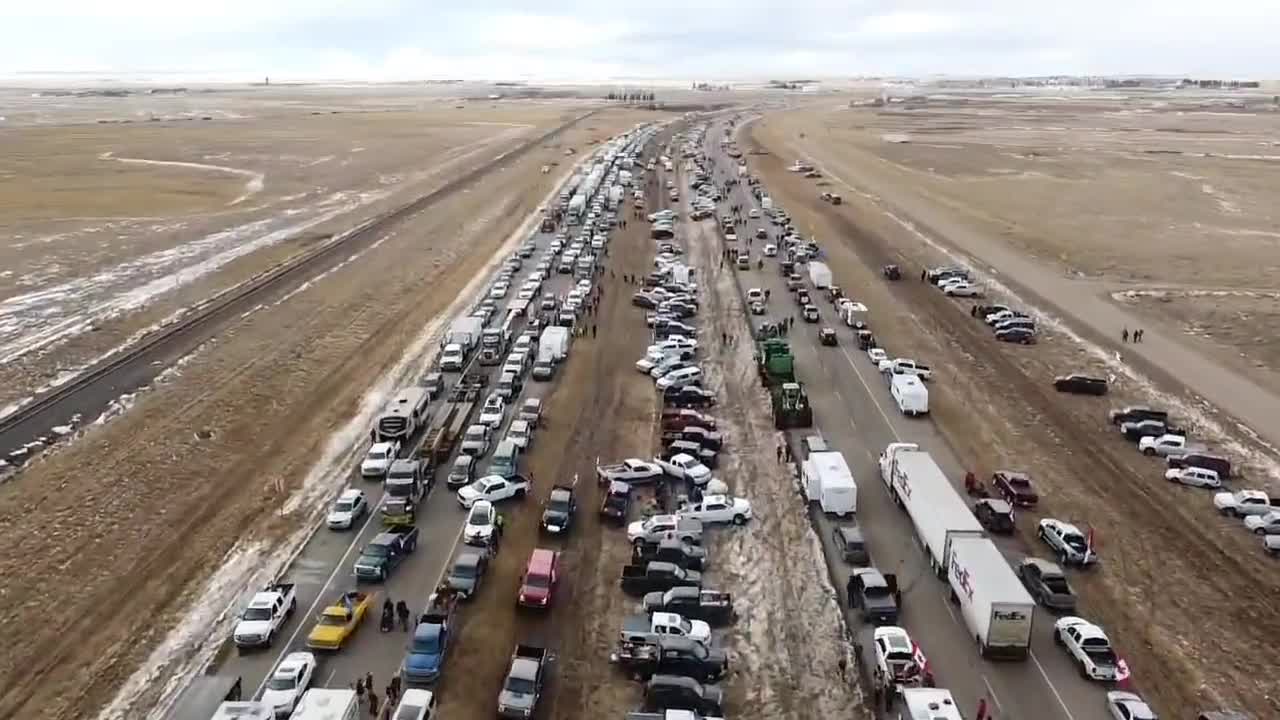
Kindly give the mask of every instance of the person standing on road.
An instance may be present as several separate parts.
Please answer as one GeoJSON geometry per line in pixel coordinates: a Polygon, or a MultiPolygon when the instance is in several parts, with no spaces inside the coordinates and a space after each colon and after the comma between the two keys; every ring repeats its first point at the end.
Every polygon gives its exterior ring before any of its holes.
{"type": "Polygon", "coordinates": [[[396,605],[396,611],[402,630],[406,632],[409,630],[410,609],[404,600],[399,600],[396,605]]]}
{"type": "Polygon", "coordinates": [[[922,268],[921,275],[921,280],[922,282],[926,281],[927,277],[927,270],[923,269],[922,268]]]}
{"type": "Polygon", "coordinates": [[[355,683],[355,690],[357,698],[357,702],[359,706],[363,707],[365,699],[365,690],[363,680],[358,678],[355,683]]]}
{"type": "Polygon", "coordinates": [[[1122,342],[1127,343],[1129,339],[1129,332],[1126,326],[1122,331],[1122,342]]]}
{"type": "Polygon", "coordinates": [[[842,656],[838,661],[838,669],[839,673],[842,683],[847,682],[847,676],[846,678],[847,668],[847,660],[842,656]]]}
{"type": "Polygon", "coordinates": [[[376,718],[378,714],[378,708],[379,706],[378,697],[374,691],[371,688],[368,693],[369,698],[369,712],[370,716],[376,718]]]}
{"type": "Polygon", "coordinates": [[[789,444],[784,444],[784,454],[786,462],[788,463],[792,462],[793,458],[793,454],[791,448],[789,444]]]}
{"type": "Polygon", "coordinates": [[[985,697],[979,699],[975,716],[975,720],[987,720],[987,703],[985,697]]]}
{"type": "Polygon", "coordinates": [[[782,464],[783,452],[783,448],[781,444],[779,444],[776,449],[776,456],[778,464],[782,464]]]}

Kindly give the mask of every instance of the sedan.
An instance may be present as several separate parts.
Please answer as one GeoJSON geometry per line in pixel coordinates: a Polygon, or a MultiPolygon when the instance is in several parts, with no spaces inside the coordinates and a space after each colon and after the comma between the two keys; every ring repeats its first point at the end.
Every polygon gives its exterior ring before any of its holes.
{"type": "Polygon", "coordinates": [[[1274,511],[1263,515],[1255,515],[1247,516],[1244,520],[1245,527],[1255,534],[1262,535],[1280,535],[1280,512],[1274,511]]]}
{"type": "Polygon", "coordinates": [[[1140,696],[1135,693],[1117,690],[1108,692],[1106,698],[1107,707],[1112,717],[1116,720],[1159,720],[1157,715],[1140,696]]]}
{"type": "Polygon", "coordinates": [[[327,517],[327,527],[337,530],[349,529],[353,526],[354,522],[364,515],[369,509],[366,497],[362,490],[351,488],[344,491],[334,503],[327,517]]]}
{"type": "Polygon", "coordinates": [[[483,546],[488,544],[496,530],[497,513],[493,504],[486,500],[478,500],[472,504],[463,531],[464,542],[470,545],[476,545],[483,546]]]}
{"type": "Polygon", "coordinates": [[[946,296],[961,297],[981,297],[984,293],[982,286],[966,282],[959,282],[946,285],[943,289],[946,296]]]}
{"type": "Polygon", "coordinates": [[[999,330],[995,332],[994,336],[998,341],[1028,345],[1036,344],[1037,338],[1034,330],[1022,327],[1012,327],[999,330]]]}
{"type": "Polygon", "coordinates": [[[1167,480],[1194,487],[1216,489],[1222,487],[1222,482],[1217,472],[1211,469],[1195,467],[1183,467],[1166,470],[1165,475],[1167,480]]]}

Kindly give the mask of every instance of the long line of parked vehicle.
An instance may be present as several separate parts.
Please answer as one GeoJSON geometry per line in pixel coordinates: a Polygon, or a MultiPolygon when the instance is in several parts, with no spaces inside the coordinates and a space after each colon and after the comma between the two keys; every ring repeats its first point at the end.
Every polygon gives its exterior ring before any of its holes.
{"type": "MultiPolygon", "coordinates": [[[[496,506],[528,495],[531,481],[519,471],[520,459],[533,443],[542,418],[542,399],[526,394],[525,380],[549,381],[568,355],[585,307],[592,297],[611,229],[617,226],[624,185],[632,183],[631,167],[660,128],[650,123],[601,146],[583,172],[573,175],[554,207],[544,209],[538,232],[549,233],[563,227],[521,280],[514,299],[507,299],[525,262],[538,251],[532,239],[505,260],[498,275],[469,314],[452,322],[445,334],[435,368],[426,373],[420,384],[396,393],[370,429],[372,443],[358,469],[361,479],[382,481],[384,493],[376,509],[361,487],[345,488],[331,506],[325,524],[334,531],[350,530],[369,514],[377,512],[385,528],[361,548],[351,568],[353,583],[383,583],[418,546],[417,512],[430,495],[438,468],[452,458],[445,481],[467,514],[462,531],[462,548],[450,562],[441,585],[422,611],[407,618],[386,600],[382,608],[382,628],[412,621],[413,632],[398,674],[407,687],[393,715],[399,720],[427,720],[435,716],[436,696],[428,687],[442,675],[450,648],[455,645],[453,616],[458,603],[474,597],[484,583],[485,572],[500,543],[502,521],[496,506]],[[553,271],[574,276],[577,282],[562,296],[542,289],[553,271]],[[468,370],[473,366],[502,366],[491,389],[487,372],[468,370]],[[458,380],[444,398],[447,376],[458,373],[458,380]]],[[[259,699],[241,702],[238,678],[232,690],[220,691],[217,710],[176,711],[174,718],[289,717],[299,720],[354,716],[357,699],[352,689],[315,687],[320,653],[338,651],[375,608],[377,592],[359,587],[341,591],[319,613],[305,640],[309,651],[287,653],[275,667],[259,699]]],[[[501,717],[528,718],[536,709],[551,656],[549,649],[522,642],[516,645],[496,708],[501,717]]],[[[270,646],[298,608],[293,583],[276,583],[251,597],[231,638],[239,647],[270,646]]],[[[559,573],[557,550],[534,549],[514,599],[522,607],[545,608],[552,604],[559,573]]],[[[551,536],[563,536],[572,526],[576,505],[571,484],[556,484],[543,510],[542,529],[551,536]]]]}
{"type": "MultiPolygon", "coordinates": [[[[1025,658],[1029,652],[1035,604],[1063,616],[1055,620],[1053,638],[1077,664],[1085,678],[1111,683],[1128,679],[1128,670],[1100,626],[1076,615],[1076,600],[1063,566],[1092,566],[1098,558],[1090,532],[1064,521],[1046,517],[1038,523],[1038,535],[1058,558],[1058,564],[1027,555],[1012,566],[987,535],[1014,531],[1014,507],[1034,507],[1040,499],[1026,473],[998,470],[990,480],[998,500],[971,477],[966,484],[978,499],[972,510],[927,452],[914,443],[892,443],[879,456],[880,475],[892,498],[906,511],[933,570],[949,584],[950,594],[983,656],[1025,658]]],[[[847,522],[834,528],[833,539],[844,560],[856,566],[846,588],[846,602],[874,627],[868,659],[883,696],[902,698],[907,710],[903,717],[961,717],[949,692],[930,687],[937,681],[921,647],[898,622],[901,599],[895,574],[876,569],[858,526],[847,522]]],[[[780,228],[776,245],[771,243],[754,263],[747,248],[738,244],[735,267],[745,270],[763,265],[763,258],[777,258],[780,271],[800,305],[811,308],[810,294],[795,266],[807,264],[814,293],[823,290],[872,363],[888,377],[891,395],[904,415],[927,413],[928,394],[923,382],[932,378],[931,368],[910,358],[892,359],[878,344],[866,320],[866,308],[833,285],[828,267],[813,260],[822,254],[816,243],[803,238],[752,177],[748,182],[761,207],[749,210],[749,217],[770,216],[780,228]]],[[[802,439],[801,492],[823,511],[842,516],[856,512],[856,484],[841,453],[829,451],[818,434],[802,439]]],[[[779,389],[797,383],[790,351],[774,323],[757,325],[757,363],[765,386],[779,389]]],[[[1002,341],[1034,342],[1035,321],[1007,307],[993,306],[984,312],[1002,341]]],[[[984,293],[964,268],[936,268],[923,277],[951,297],[981,297],[984,293]]],[[[1105,701],[1117,717],[1154,717],[1139,695],[1112,690],[1105,701]]],[[[807,427],[809,418],[786,412],[786,404],[774,404],[779,428],[807,427]]],[[[761,289],[750,289],[745,295],[754,316],[766,314],[753,306],[768,303],[761,289]]],[[[838,346],[838,335],[832,327],[822,327],[818,335],[821,345],[838,346]]],[[[901,271],[892,265],[881,270],[886,279],[899,279],[901,271]]],[[[733,243],[732,220],[724,225],[726,243],[733,243]]]]}

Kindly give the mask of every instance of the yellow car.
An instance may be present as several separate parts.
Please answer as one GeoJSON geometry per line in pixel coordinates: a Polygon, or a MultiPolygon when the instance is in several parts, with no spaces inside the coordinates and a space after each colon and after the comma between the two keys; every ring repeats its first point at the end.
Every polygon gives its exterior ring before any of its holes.
{"type": "Polygon", "coordinates": [[[347,591],[337,601],[324,609],[318,617],[317,622],[308,635],[307,644],[309,648],[320,650],[335,650],[340,649],[345,640],[357,629],[373,602],[374,594],[366,592],[347,591]]]}

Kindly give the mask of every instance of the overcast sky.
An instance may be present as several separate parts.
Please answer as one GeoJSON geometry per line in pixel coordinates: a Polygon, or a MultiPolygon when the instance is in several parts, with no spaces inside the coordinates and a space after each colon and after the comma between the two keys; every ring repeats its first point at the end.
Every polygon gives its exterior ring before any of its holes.
{"type": "Polygon", "coordinates": [[[1280,78],[1280,0],[785,0],[703,0],[699,2],[567,0],[465,0],[443,4],[429,0],[0,0],[0,74],[28,71],[203,72],[286,79],[339,78],[385,80],[437,78],[587,80],[633,77],[721,80],[872,74],[950,74],[1151,73],[1280,78]]]}

